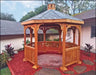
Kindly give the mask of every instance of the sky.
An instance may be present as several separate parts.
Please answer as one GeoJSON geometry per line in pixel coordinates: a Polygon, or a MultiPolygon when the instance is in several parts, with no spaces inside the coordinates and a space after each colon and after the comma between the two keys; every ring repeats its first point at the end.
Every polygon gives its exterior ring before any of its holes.
{"type": "Polygon", "coordinates": [[[17,22],[26,14],[31,11],[34,11],[34,9],[40,6],[44,3],[43,0],[29,0],[31,1],[27,0],[26,1],[22,0],[13,0],[15,1],[11,0],[1,0],[0,4],[1,2],[1,11],[2,13],[6,13],[13,14],[13,16],[17,21],[17,22]]]}

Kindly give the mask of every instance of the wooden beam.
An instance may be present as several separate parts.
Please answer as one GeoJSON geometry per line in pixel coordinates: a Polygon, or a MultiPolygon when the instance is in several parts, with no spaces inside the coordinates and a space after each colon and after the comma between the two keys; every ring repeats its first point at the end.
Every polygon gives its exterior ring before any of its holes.
{"type": "Polygon", "coordinates": [[[39,23],[73,23],[80,24],[84,24],[84,21],[73,20],[69,19],[45,19],[47,20],[43,19],[45,20],[33,20],[27,21],[20,23],[23,25],[29,24],[33,24],[36,23],[34,24],[39,23]]]}

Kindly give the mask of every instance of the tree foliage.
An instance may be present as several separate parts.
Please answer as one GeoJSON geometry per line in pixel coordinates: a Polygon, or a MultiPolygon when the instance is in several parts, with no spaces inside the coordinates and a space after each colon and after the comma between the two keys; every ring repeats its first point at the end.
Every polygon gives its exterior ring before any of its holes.
{"type": "Polygon", "coordinates": [[[0,20],[5,20],[16,21],[16,20],[13,16],[12,14],[4,13],[0,13],[0,20]]]}
{"type": "Polygon", "coordinates": [[[24,21],[30,18],[43,12],[47,10],[47,6],[45,5],[43,5],[35,9],[35,11],[28,12],[27,14],[20,19],[20,22],[24,21]]]}
{"type": "MultiPolygon", "coordinates": [[[[96,7],[96,1],[94,0],[53,0],[58,8],[59,8],[61,12],[65,12],[63,13],[74,15],[72,14],[82,13],[80,12],[84,11],[92,9],[95,9],[96,7]]],[[[53,1],[51,0],[45,0],[45,3],[47,6],[48,2],[53,1]]]]}
{"type": "MultiPolygon", "coordinates": [[[[56,10],[57,10],[64,13],[71,15],[73,15],[79,13],[80,13],[87,10],[94,9],[96,8],[96,3],[95,5],[96,2],[93,0],[94,1],[88,0],[52,0],[55,2],[56,6],[56,10]]],[[[45,5],[43,5],[35,9],[35,11],[32,11],[28,13],[20,19],[20,22],[24,21],[30,18],[43,12],[47,10],[47,6],[50,1],[53,1],[51,0],[45,0],[45,5]]]]}

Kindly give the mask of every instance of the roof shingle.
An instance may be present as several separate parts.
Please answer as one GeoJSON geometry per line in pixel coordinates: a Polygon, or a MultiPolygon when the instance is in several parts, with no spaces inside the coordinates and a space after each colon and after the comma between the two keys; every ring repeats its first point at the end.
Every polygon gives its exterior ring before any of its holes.
{"type": "Polygon", "coordinates": [[[48,10],[44,12],[31,18],[25,21],[35,20],[39,20],[52,19],[69,19],[82,21],[82,20],[71,16],[60,12],[55,10],[48,10]]]}
{"type": "Polygon", "coordinates": [[[83,19],[95,18],[96,16],[96,9],[91,9],[93,10],[89,10],[76,15],[74,17],[81,19],[82,19],[85,20],[83,19]]]}
{"type": "MultiPolygon", "coordinates": [[[[21,24],[20,22],[11,21],[5,20],[0,20],[0,35],[17,35],[24,34],[24,28],[21,24]]],[[[38,34],[42,34],[43,32],[44,31],[40,30],[39,29],[38,34]]],[[[54,35],[55,32],[49,30],[47,33],[50,34],[48,33],[53,33],[54,35]]],[[[30,33],[28,29],[27,28],[26,32],[28,35],[30,33]]],[[[57,34],[57,33],[56,32],[56,34],[57,34]]]]}

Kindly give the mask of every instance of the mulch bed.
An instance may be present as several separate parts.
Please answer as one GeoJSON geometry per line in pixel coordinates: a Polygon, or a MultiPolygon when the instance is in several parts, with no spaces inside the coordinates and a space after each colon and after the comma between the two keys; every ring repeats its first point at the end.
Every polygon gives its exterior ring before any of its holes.
{"type": "MultiPolygon", "coordinates": [[[[45,70],[41,67],[40,68],[36,70],[31,67],[34,65],[28,62],[23,62],[24,55],[24,51],[21,51],[17,54],[16,54],[12,60],[13,61],[11,61],[7,63],[10,70],[11,70],[12,74],[13,75],[35,75],[37,71],[38,73],[40,70],[43,71],[41,69],[45,70]]],[[[89,60],[95,64],[91,65],[88,65],[83,62],[81,63],[83,64],[78,65],[80,64],[74,64],[70,66],[67,67],[69,72],[65,71],[65,73],[62,71],[57,67],[54,68],[54,69],[59,71],[58,74],[60,71],[61,75],[71,75],[68,73],[73,73],[71,74],[76,75],[84,73],[92,70],[95,71],[96,67],[95,69],[96,63],[94,60],[95,60],[95,56],[96,54],[95,53],[91,53],[91,56],[90,57],[83,54],[84,51],[81,50],[81,56],[80,57],[81,61],[85,60],[89,60]],[[75,68],[77,66],[86,66],[86,70],[84,70],[84,71],[80,73],[76,72],[76,70],[74,70],[74,66],[75,68]]],[[[53,60],[52,62],[54,63],[53,60]]],[[[58,63],[57,61],[56,63],[58,63]]]]}

